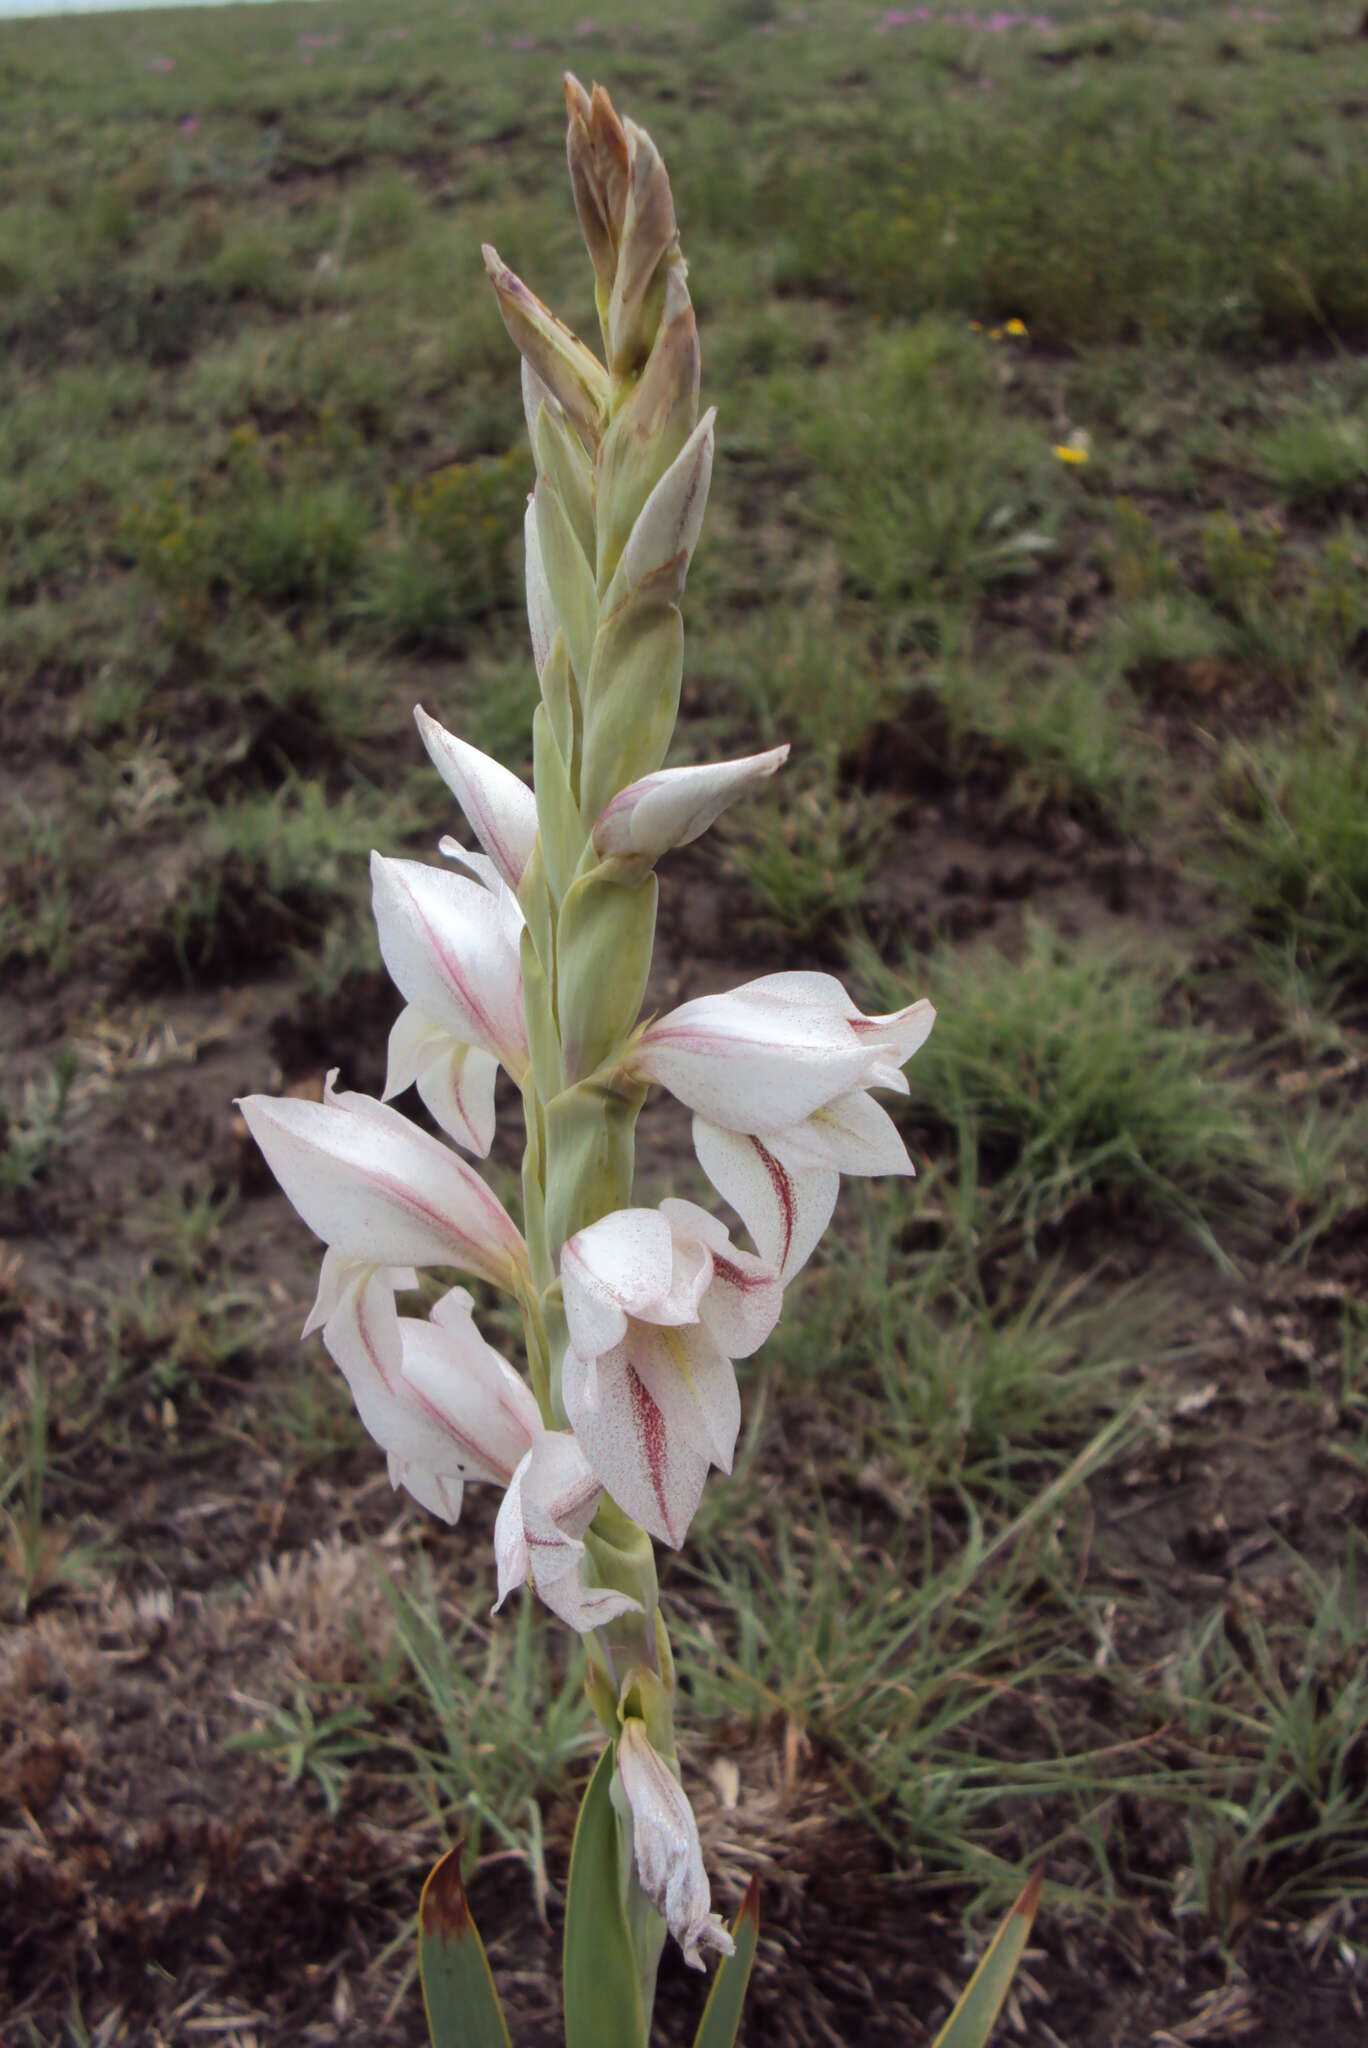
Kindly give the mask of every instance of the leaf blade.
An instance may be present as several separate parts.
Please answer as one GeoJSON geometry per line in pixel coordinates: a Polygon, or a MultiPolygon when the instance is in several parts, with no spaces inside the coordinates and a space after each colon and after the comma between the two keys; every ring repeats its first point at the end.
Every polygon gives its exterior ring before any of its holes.
{"type": "Polygon", "coordinates": [[[460,1850],[452,1849],[437,1862],[424,1885],[419,1908],[419,1962],[425,2009],[433,2048],[511,2048],[510,2037],[482,1941],[475,1926],[460,1873],[460,1850]]]}
{"type": "Polygon", "coordinates": [[[620,1831],[610,1795],[615,1767],[615,1745],[610,1742],[601,1754],[582,1802],[572,1846],[563,1955],[564,2008],[566,2048],[646,2048],[649,2017],[645,2012],[637,1962],[623,1904],[625,1889],[620,1868],[620,1831]]]}
{"type": "Polygon", "coordinates": [[[1007,1995],[1014,1974],[1026,1945],[1040,1900],[1044,1870],[1035,1870],[998,1930],[932,2048],[985,2048],[1007,1995]]]}
{"type": "Polygon", "coordinates": [[[758,1941],[759,1925],[759,1880],[753,1876],[732,1929],[736,1952],[722,1961],[715,1976],[695,2040],[694,2048],[733,2048],[736,2041],[758,1941]]]}

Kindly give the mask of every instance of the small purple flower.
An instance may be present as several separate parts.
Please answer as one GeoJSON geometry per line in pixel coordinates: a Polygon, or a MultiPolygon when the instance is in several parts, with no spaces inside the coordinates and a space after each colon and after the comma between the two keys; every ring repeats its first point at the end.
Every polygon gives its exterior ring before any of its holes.
{"type": "Polygon", "coordinates": [[[155,56],[149,60],[148,68],[151,72],[164,75],[173,72],[175,68],[175,60],[167,56],[155,56]]]}
{"type": "Polygon", "coordinates": [[[179,125],[180,132],[186,136],[193,136],[198,132],[199,124],[198,118],[192,115],[187,115],[180,120],[179,125]]]}
{"type": "Polygon", "coordinates": [[[582,38],[601,33],[600,26],[593,18],[585,17],[576,22],[575,35],[582,38]]]}

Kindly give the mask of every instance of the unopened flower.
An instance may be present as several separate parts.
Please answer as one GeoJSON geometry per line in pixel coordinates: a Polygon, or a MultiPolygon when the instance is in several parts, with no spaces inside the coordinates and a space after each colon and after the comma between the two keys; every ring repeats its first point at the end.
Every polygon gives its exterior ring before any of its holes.
{"type": "Polygon", "coordinates": [[[790,754],[788,744],[733,761],[660,770],[627,786],[609,803],[593,829],[594,847],[599,854],[637,863],[643,872],[666,852],[696,840],[732,802],[774,775],[790,754]]]}
{"type": "Polygon", "coordinates": [[[708,1947],[726,1956],[735,1952],[732,1938],[713,1911],[695,1816],[678,1778],[650,1742],[642,1719],[628,1718],[617,1741],[617,1761],[622,1789],[632,1814],[634,1855],[642,1890],[665,1920],[691,1969],[705,1969],[701,1950],[708,1947]]]}

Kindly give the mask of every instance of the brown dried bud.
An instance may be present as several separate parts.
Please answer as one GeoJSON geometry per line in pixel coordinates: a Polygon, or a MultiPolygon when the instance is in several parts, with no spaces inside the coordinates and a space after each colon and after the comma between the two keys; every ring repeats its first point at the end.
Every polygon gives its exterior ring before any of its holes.
{"type": "Polygon", "coordinates": [[[627,139],[607,92],[596,84],[591,97],[572,73],[566,72],[564,82],[568,116],[567,157],[578,216],[603,300],[612,292],[627,200],[629,167],[627,139]]]}

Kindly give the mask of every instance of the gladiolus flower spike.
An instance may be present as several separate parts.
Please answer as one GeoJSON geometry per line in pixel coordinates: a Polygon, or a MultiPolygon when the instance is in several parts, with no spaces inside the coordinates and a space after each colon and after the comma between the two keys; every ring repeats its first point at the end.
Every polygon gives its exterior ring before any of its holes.
{"type": "MultiPolygon", "coordinates": [[[[417,708],[420,737],[477,844],[441,840],[442,863],[371,857],[379,951],[400,996],[381,1101],[326,1085],[322,1101],[249,1096],[241,1111],[283,1191],[327,1249],[307,1334],[319,1330],[398,1486],[445,1522],[456,1522],[467,1482],[503,1490],[493,1533],[499,1605],[524,1585],[583,1640],[613,1763],[594,1775],[573,1863],[566,1940],[589,1938],[606,1853],[633,1908],[605,1918],[632,1947],[621,1974],[638,2010],[567,2014],[568,2040],[642,2042],[666,1929],[693,1967],[733,1942],[712,1910],[702,1848],[675,1751],[675,1668],[657,1592],[652,1543],[682,1546],[711,1468],[730,1469],[743,1411],[734,1364],[762,1346],[831,1217],[841,1175],[911,1174],[905,1143],[875,1091],[908,1092],[903,1070],[933,1025],[929,1003],[867,1017],[829,974],[783,972],[692,999],[641,1027],[661,863],[779,771],[788,747],[717,763],[667,764],[683,671],[681,602],[714,471],[715,415],[699,411],[699,341],[667,173],[650,136],[616,113],[605,90],[567,78],[569,173],[595,277],[602,354],[571,333],[490,248],[483,253],[502,316],[519,351],[535,475],[525,529],[528,620],[541,701],[533,718],[533,788],[417,708]],[[635,1122],[653,1085],[688,1106],[701,1169],[752,1239],[748,1249],[716,1215],[684,1199],[632,1203],[635,1122]],[[521,1094],[525,1134],[521,1230],[472,1163],[491,1152],[500,1070],[521,1094]],[[510,1295],[523,1320],[525,1374],[483,1340],[463,1277],[510,1295]],[[449,1291],[424,1309],[418,1269],[443,1274],[449,1291]],[[413,1088],[436,1132],[392,1104],[413,1088]]],[[[619,1975],[605,1967],[566,1975],[611,2005],[619,1975]]]]}

